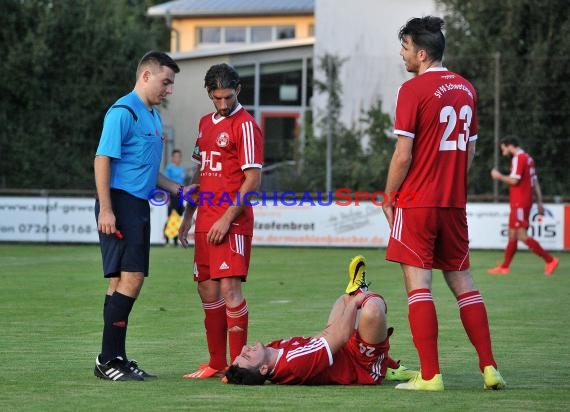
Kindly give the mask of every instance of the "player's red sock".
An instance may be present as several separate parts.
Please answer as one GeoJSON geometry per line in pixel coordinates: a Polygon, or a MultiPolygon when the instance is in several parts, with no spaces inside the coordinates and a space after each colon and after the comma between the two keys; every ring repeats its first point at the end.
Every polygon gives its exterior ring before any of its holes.
{"type": "Polygon", "coordinates": [[[458,296],[457,303],[459,307],[461,320],[469,339],[475,348],[479,358],[479,366],[482,373],[484,367],[490,365],[496,368],[496,363],[493,356],[491,342],[487,313],[482,297],[478,291],[471,291],[458,296]]]}
{"type": "Polygon", "coordinates": [[[228,331],[230,358],[230,364],[240,354],[243,347],[247,342],[248,324],[248,308],[245,299],[236,307],[232,308],[226,306],[226,311],[228,331]]]}
{"type": "Polygon", "coordinates": [[[219,299],[218,301],[208,303],[202,302],[203,307],[205,314],[205,326],[207,343],[210,356],[209,366],[214,369],[221,370],[227,367],[226,351],[227,341],[227,329],[225,303],[223,299],[219,299]]]}
{"type": "Polygon", "coordinates": [[[408,293],[408,300],[409,310],[408,317],[414,344],[418,352],[422,376],[423,380],[428,380],[432,379],[434,375],[440,373],[439,366],[437,341],[438,337],[438,324],[436,311],[431,292],[429,289],[416,289],[408,293]]]}
{"type": "Polygon", "coordinates": [[[504,261],[502,265],[501,266],[505,268],[509,267],[514,256],[517,251],[518,240],[515,238],[509,238],[508,243],[506,247],[504,257],[504,261]]]}
{"type": "Polygon", "coordinates": [[[394,359],[389,356],[386,359],[385,363],[388,368],[394,369],[398,369],[399,365],[399,361],[394,360],[394,359]]]}
{"type": "Polygon", "coordinates": [[[543,249],[539,243],[533,238],[529,236],[525,242],[525,243],[529,248],[532,252],[544,259],[547,263],[550,263],[553,259],[551,255],[543,249]]]}

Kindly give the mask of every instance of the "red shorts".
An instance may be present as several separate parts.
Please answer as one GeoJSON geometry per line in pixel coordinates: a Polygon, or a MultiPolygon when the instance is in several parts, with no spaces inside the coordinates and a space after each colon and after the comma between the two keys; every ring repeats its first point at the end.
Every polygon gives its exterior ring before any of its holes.
{"type": "Polygon", "coordinates": [[[386,360],[388,359],[389,343],[389,338],[382,342],[375,344],[366,343],[360,336],[356,329],[352,336],[344,347],[343,347],[334,355],[335,363],[332,365],[340,365],[346,362],[351,365],[351,369],[353,369],[357,376],[357,380],[356,384],[380,384],[385,376],[387,367],[386,360]]]}
{"type": "Polygon", "coordinates": [[[221,244],[215,245],[207,242],[206,238],[207,234],[206,232],[195,233],[194,274],[194,280],[199,282],[210,279],[218,279],[228,277],[240,277],[245,282],[248,272],[250,259],[252,240],[252,236],[229,233],[221,244]]]}
{"type": "Polygon", "coordinates": [[[509,229],[514,229],[523,228],[528,229],[529,225],[529,218],[531,207],[519,207],[516,205],[511,205],[509,219],[509,229]]]}
{"type": "Polygon", "coordinates": [[[459,271],[469,269],[468,229],[467,225],[466,210],[458,208],[394,208],[394,222],[386,252],[386,259],[416,267],[427,269],[439,269],[447,271],[459,271]]]}

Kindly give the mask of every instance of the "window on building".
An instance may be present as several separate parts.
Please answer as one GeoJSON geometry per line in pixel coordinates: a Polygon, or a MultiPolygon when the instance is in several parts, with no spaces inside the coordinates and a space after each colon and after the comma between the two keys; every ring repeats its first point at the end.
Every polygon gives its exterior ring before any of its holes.
{"type": "Polygon", "coordinates": [[[225,30],[225,42],[228,43],[245,43],[246,41],[246,27],[226,27],[225,30]]]}
{"type": "Polygon", "coordinates": [[[295,26],[276,26],[276,37],[275,35],[276,40],[295,38],[295,26]]]}
{"type": "Polygon", "coordinates": [[[251,42],[253,43],[264,42],[268,42],[272,40],[272,27],[270,26],[254,26],[252,27],[251,28],[251,42]]]}
{"type": "Polygon", "coordinates": [[[262,64],[260,67],[260,105],[267,105],[300,106],[302,94],[302,61],[299,60],[285,62],[262,64]]]}
{"type": "Polygon", "coordinates": [[[254,106],[255,79],[255,65],[249,65],[247,66],[239,66],[235,67],[240,77],[241,85],[241,90],[238,99],[241,104],[245,106],[254,106]]]}
{"type": "Polygon", "coordinates": [[[295,38],[296,33],[294,25],[283,25],[279,26],[226,26],[198,27],[198,45],[210,45],[230,43],[254,43],[265,42],[295,38]]]}
{"type": "Polygon", "coordinates": [[[200,44],[219,44],[221,41],[221,27],[202,27],[198,29],[198,36],[200,44]]]}
{"type": "Polygon", "coordinates": [[[312,37],[316,34],[314,34],[315,32],[315,28],[314,24],[311,24],[309,25],[308,34],[311,38],[312,37]]]}
{"type": "Polygon", "coordinates": [[[295,155],[295,145],[299,136],[298,118],[298,114],[294,113],[287,114],[267,113],[262,116],[262,126],[265,139],[265,145],[266,149],[264,155],[264,160],[266,164],[276,163],[294,159],[295,155]]]}

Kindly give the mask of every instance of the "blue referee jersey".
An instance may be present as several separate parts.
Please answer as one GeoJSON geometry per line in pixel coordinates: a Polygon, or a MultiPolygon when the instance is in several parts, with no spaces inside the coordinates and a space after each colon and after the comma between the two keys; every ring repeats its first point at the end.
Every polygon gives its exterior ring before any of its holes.
{"type": "Polygon", "coordinates": [[[123,190],[138,198],[148,199],[151,191],[156,188],[163,148],[162,125],[160,114],[154,107],[149,111],[136,92],[132,92],[118,100],[107,112],[104,120],[103,129],[96,155],[111,157],[111,169],[110,188],[123,190]]]}

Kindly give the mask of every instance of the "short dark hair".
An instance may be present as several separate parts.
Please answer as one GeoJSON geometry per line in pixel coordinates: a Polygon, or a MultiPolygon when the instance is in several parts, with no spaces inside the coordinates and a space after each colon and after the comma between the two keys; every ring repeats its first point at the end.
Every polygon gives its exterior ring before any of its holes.
{"type": "Polygon", "coordinates": [[[258,369],[249,369],[237,366],[238,365],[230,365],[228,369],[225,374],[225,376],[229,384],[248,385],[263,385],[266,380],[266,376],[261,374],[258,369]]]}
{"type": "Polygon", "coordinates": [[[180,154],[182,153],[180,149],[173,149],[171,153],[171,155],[173,155],[177,153],[181,153],[180,154]]]}
{"type": "Polygon", "coordinates": [[[219,89],[236,89],[240,84],[240,78],[238,72],[231,66],[225,63],[210,66],[205,76],[205,82],[204,86],[208,92],[219,89]]]}
{"type": "Polygon", "coordinates": [[[515,147],[520,147],[520,142],[518,137],[511,135],[510,136],[506,136],[500,139],[500,144],[502,144],[507,145],[505,146],[511,145],[515,147]]]}
{"type": "Polygon", "coordinates": [[[442,32],[444,22],[441,18],[432,16],[427,16],[420,18],[411,18],[400,30],[398,35],[401,42],[404,38],[404,36],[409,36],[417,47],[421,49],[425,49],[430,58],[436,61],[441,61],[443,57],[443,53],[445,48],[445,38],[442,32]]]}
{"type": "Polygon", "coordinates": [[[176,62],[168,55],[166,53],[157,51],[149,51],[143,56],[139,62],[137,69],[137,80],[140,76],[144,66],[150,64],[155,65],[159,67],[164,66],[168,67],[173,70],[174,73],[179,73],[180,69],[176,62]]]}

